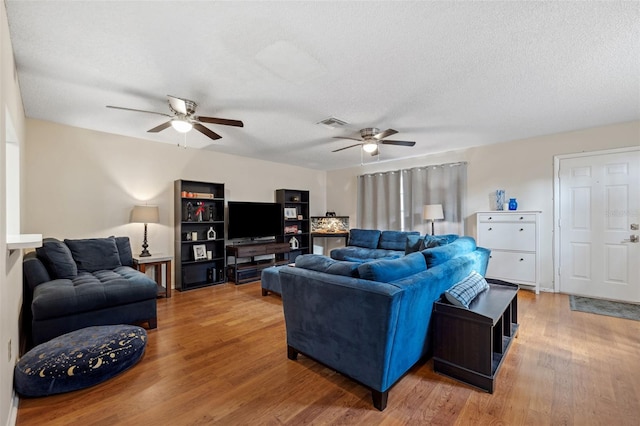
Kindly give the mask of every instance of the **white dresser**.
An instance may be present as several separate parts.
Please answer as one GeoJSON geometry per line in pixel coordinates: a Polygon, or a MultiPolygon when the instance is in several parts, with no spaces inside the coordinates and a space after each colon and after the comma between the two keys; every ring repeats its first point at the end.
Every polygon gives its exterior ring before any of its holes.
{"type": "Polygon", "coordinates": [[[536,294],[539,294],[540,274],[539,234],[540,228],[539,221],[540,211],[505,211],[498,211],[476,212],[477,220],[477,233],[476,237],[478,246],[492,249],[486,276],[490,278],[500,279],[511,282],[534,286],[536,294]]]}

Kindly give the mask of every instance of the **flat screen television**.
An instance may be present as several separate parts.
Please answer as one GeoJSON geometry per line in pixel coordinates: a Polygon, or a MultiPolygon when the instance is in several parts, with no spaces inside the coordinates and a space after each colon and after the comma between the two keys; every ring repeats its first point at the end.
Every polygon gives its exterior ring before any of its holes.
{"type": "Polygon", "coordinates": [[[228,239],[251,239],[269,237],[273,237],[282,234],[282,224],[283,216],[281,204],[276,203],[228,201],[228,239]]]}

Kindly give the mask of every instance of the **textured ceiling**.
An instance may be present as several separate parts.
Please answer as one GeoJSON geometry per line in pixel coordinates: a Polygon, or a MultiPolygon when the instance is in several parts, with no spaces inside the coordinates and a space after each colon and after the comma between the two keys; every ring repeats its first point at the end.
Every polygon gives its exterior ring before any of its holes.
{"type": "Polygon", "coordinates": [[[6,5],[26,116],[80,127],[173,144],[184,143],[184,136],[170,128],[154,135],[145,131],[164,122],[161,116],[104,108],[111,105],[169,113],[165,94],[195,100],[200,115],[244,120],[245,128],[206,125],[224,137],[214,142],[194,130],[186,135],[187,146],[327,170],[360,165],[360,148],[330,152],[353,143],[333,136],[354,136],[361,127],[393,128],[400,132],[390,139],[417,141],[415,148],[381,146],[380,161],[402,158],[640,119],[640,2],[614,2],[236,2],[6,1],[6,5]],[[348,128],[332,129],[315,123],[332,115],[348,122],[348,128]]]}

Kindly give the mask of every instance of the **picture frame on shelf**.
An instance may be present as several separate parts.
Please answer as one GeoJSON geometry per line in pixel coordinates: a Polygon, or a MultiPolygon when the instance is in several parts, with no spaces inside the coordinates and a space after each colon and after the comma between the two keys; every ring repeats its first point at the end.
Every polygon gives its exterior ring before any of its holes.
{"type": "Polygon", "coordinates": [[[297,213],[297,209],[295,208],[284,208],[284,215],[285,219],[296,219],[298,214],[297,213]]]}
{"type": "Polygon", "coordinates": [[[206,260],[207,258],[207,254],[206,245],[204,244],[198,244],[193,246],[194,260],[198,261],[199,260],[206,260]]]}
{"type": "Polygon", "coordinates": [[[284,229],[284,233],[287,234],[297,234],[298,232],[298,225],[292,225],[288,226],[285,226],[284,229]]]}

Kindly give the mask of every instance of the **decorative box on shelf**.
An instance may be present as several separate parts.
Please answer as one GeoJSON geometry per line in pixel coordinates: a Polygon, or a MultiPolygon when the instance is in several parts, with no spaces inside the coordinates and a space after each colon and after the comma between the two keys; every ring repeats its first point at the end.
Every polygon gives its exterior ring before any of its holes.
{"type": "Polygon", "coordinates": [[[311,216],[311,232],[315,234],[319,234],[326,233],[328,234],[349,233],[349,216],[327,216],[315,217],[311,216]]]}

